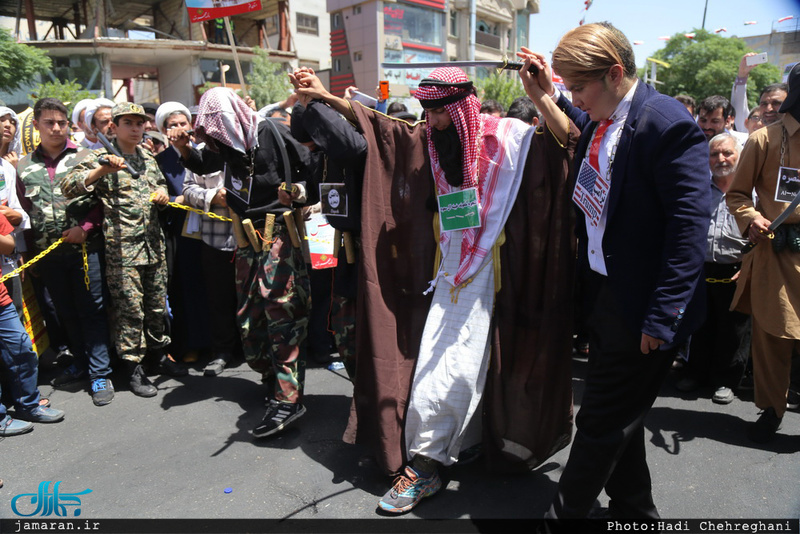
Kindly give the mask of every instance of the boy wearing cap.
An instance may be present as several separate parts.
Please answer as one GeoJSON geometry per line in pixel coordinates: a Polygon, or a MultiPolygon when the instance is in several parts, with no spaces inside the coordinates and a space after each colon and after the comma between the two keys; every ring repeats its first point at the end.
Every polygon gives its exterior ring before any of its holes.
{"type": "Polygon", "coordinates": [[[148,349],[161,353],[161,358],[165,357],[164,350],[171,340],[166,336],[163,318],[166,292],[166,265],[164,251],[164,237],[158,221],[155,203],[161,207],[167,204],[166,182],[154,158],[139,146],[143,136],[145,122],[148,118],[141,106],[127,102],[115,105],[111,111],[113,131],[117,134],[113,144],[123,157],[115,156],[105,149],[99,149],[92,152],[66,176],[61,185],[64,194],[68,199],[94,193],[103,203],[107,284],[111,295],[116,328],[115,343],[118,354],[126,362],[132,393],[145,397],[156,396],[157,390],[145,375],[140,364],[148,349]]]}

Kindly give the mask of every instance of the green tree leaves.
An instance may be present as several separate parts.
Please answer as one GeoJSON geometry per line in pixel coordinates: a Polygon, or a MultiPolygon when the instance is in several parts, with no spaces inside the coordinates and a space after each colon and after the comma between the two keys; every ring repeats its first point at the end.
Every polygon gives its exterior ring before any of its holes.
{"type": "MultiPolygon", "coordinates": [[[[717,94],[729,98],[733,82],[737,75],[739,64],[743,55],[753,51],[741,40],[734,37],[723,37],[704,30],[694,29],[695,39],[689,39],[682,33],[675,34],[663,49],[656,52],[653,56],[670,64],[670,68],[659,67],[657,77],[659,82],[658,89],[662,93],[675,96],[680,93],[687,93],[699,101],[706,97],[717,94]]],[[[748,101],[751,108],[757,105],[758,93],[766,85],[780,81],[780,70],[772,64],[762,64],[751,70],[748,80],[748,101]]]]}
{"type": "Polygon", "coordinates": [[[9,91],[15,90],[28,83],[35,81],[38,74],[46,73],[51,67],[51,61],[44,51],[34,47],[15,42],[10,31],[0,27],[0,90],[9,91]]]}

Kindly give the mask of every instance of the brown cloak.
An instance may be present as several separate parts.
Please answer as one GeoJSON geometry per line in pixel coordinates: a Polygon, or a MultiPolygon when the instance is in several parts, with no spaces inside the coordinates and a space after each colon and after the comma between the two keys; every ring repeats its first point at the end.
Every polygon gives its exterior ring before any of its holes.
{"type": "MultiPolygon", "coordinates": [[[[531,469],[571,441],[572,401],[571,390],[572,288],[575,252],[573,226],[574,215],[569,200],[569,167],[579,132],[572,126],[569,150],[560,147],[546,128],[534,135],[520,192],[506,226],[506,244],[500,248],[502,287],[496,299],[492,357],[484,403],[484,440],[488,457],[495,470],[531,469]]],[[[389,474],[399,473],[406,462],[403,433],[405,412],[415,363],[431,297],[422,295],[434,273],[435,241],[433,231],[433,213],[425,205],[434,192],[424,127],[414,127],[357,105],[353,108],[368,146],[362,193],[361,257],[356,335],[357,379],[354,388],[353,412],[343,439],[370,447],[381,467],[389,474]]]]}

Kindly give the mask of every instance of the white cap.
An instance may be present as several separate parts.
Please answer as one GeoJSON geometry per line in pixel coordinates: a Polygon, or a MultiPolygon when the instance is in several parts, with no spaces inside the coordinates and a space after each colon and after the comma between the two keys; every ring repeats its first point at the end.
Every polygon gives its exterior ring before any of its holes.
{"type": "Polygon", "coordinates": [[[85,110],[95,99],[83,99],[78,102],[75,106],[72,113],[72,123],[77,125],[79,121],[81,111],[85,110]]]}
{"type": "Polygon", "coordinates": [[[113,108],[115,104],[113,101],[105,98],[99,98],[93,100],[85,109],[85,113],[84,122],[87,127],[91,127],[93,117],[97,110],[104,107],[113,108]]]}

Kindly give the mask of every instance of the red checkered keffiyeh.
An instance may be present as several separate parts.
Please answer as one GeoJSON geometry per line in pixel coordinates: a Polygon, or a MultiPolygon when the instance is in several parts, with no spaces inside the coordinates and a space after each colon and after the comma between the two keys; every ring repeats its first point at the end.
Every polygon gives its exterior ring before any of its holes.
{"type": "MultiPolygon", "coordinates": [[[[480,138],[479,129],[481,124],[480,117],[480,101],[467,90],[458,87],[421,84],[415,93],[415,97],[421,101],[440,99],[461,93],[465,93],[465,98],[443,106],[448,112],[457,131],[464,151],[463,160],[463,189],[477,187],[477,164],[480,138]]],[[[451,191],[439,162],[438,154],[435,150],[431,133],[431,126],[427,125],[428,148],[432,163],[432,168],[439,195],[451,191]]],[[[441,67],[434,70],[428,78],[449,83],[464,83],[469,81],[463,70],[453,67],[441,67]]]]}
{"type": "MultiPolygon", "coordinates": [[[[451,103],[443,104],[457,130],[464,151],[463,164],[464,182],[460,189],[476,187],[481,227],[463,230],[458,271],[454,274],[438,273],[437,278],[443,276],[456,287],[469,280],[477,272],[497,239],[507,216],[506,203],[510,194],[509,183],[501,183],[501,164],[507,156],[508,142],[518,127],[511,121],[480,114],[480,101],[471,93],[471,87],[458,86],[426,85],[424,79],[414,95],[429,109],[440,107],[436,100],[457,98],[459,94],[465,95],[451,103]]],[[[432,140],[431,128],[428,124],[428,145],[434,179],[438,194],[445,194],[457,190],[447,182],[432,140]]],[[[426,78],[454,84],[464,84],[469,81],[465,73],[460,69],[452,67],[439,67],[426,78]]],[[[440,232],[440,246],[443,253],[447,253],[451,232],[440,232]]],[[[436,286],[436,278],[431,287],[436,286]]]]}
{"type": "Polygon", "coordinates": [[[240,152],[244,153],[258,146],[258,116],[246,103],[229,88],[215,87],[203,94],[198,107],[198,115],[195,125],[198,139],[213,146],[216,141],[222,143],[240,152]]]}

